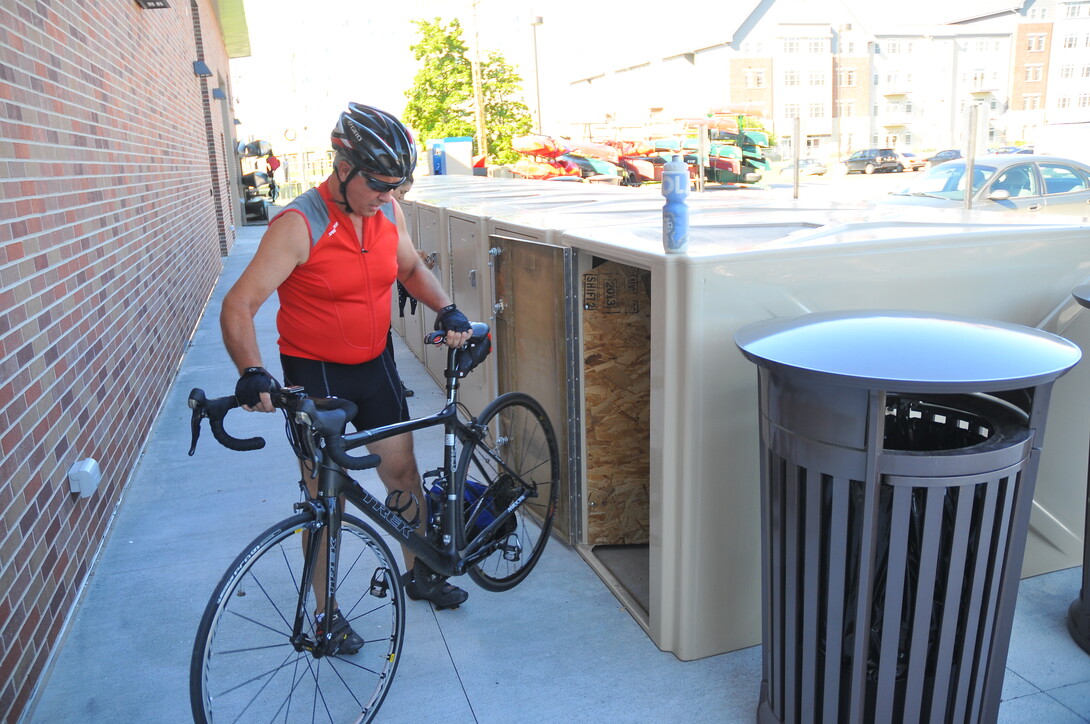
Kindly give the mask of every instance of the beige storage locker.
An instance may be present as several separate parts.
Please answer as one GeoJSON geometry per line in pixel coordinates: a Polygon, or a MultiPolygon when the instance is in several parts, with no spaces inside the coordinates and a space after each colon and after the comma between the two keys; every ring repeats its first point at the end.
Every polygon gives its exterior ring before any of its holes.
{"type": "MultiPolygon", "coordinates": [[[[1031,225],[1031,219],[959,212],[927,214],[887,207],[857,210],[784,210],[740,214],[735,223],[692,221],[689,253],[667,257],[661,250],[661,228],[655,225],[567,230],[562,241],[580,258],[605,259],[650,272],[650,427],[645,449],[650,470],[646,607],[633,589],[600,556],[587,556],[659,647],[687,660],[752,646],[760,642],[759,471],[755,374],[731,343],[734,332],[752,321],[824,310],[886,308],[946,312],[1052,328],[1082,345],[1090,343],[1090,329],[1076,310],[1064,311],[1071,289],[1090,274],[1090,253],[1085,242],[1090,224],[1049,220],[1049,225],[1031,225]]],[[[1080,530],[1085,481],[1088,385],[1074,372],[1057,383],[1040,476],[1026,572],[1037,572],[1044,557],[1057,567],[1076,565],[1082,548],[1062,530],[1080,530]]],[[[593,457],[589,436],[583,454],[588,468],[593,457]]],[[[583,315],[584,339],[589,318],[583,315]]]]}

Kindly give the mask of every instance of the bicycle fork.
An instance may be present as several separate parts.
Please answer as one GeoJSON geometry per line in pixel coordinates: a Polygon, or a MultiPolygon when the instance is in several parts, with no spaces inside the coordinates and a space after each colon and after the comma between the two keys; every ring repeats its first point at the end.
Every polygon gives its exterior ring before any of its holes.
{"type": "MultiPolygon", "coordinates": [[[[338,642],[333,641],[332,622],[334,612],[337,608],[336,593],[339,567],[341,532],[341,511],[336,498],[325,497],[318,500],[308,500],[295,505],[296,510],[311,512],[314,517],[303,534],[304,561],[291,643],[297,651],[308,651],[316,658],[336,654],[338,650],[338,642]],[[310,617],[307,603],[313,590],[317,604],[314,619],[315,636],[313,640],[306,633],[306,624],[310,617]],[[319,621],[328,622],[324,632],[319,633],[319,621]],[[322,601],[318,601],[320,593],[322,601]]],[[[380,571],[376,571],[372,581],[372,594],[376,594],[376,584],[380,571]]],[[[378,592],[384,597],[386,590],[382,587],[378,592]]],[[[387,585],[384,578],[380,583],[383,587],[387,585]]]]}

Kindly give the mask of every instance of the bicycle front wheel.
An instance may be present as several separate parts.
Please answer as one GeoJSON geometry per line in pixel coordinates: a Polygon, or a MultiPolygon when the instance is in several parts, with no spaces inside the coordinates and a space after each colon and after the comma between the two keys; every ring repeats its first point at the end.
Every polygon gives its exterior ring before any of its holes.
{"type": "Polygon", "coordinates": [[[488,405],[476,419],[480,438],[470,442],[463,448],[455,474],[455,490],[459,491],[456,504],[456,519],[465,523],[459,543],[461,547],[472,541],[524,493],[527,497],[508,519],[495,528],[481,550],[487,554],[469,568],[470,578],[487,591],[506,591],[524,580],[539,559],[548,540],[557,505],[560,485],[560,467],[557,441],[552,426],[540,403],[524,393],[504,393],[488,405]]]}
{"type": "Polygon", "coordinates": [[[353,655],[338,653],[316,655],[315,615],[311,585],[302,585],[304,532],[315,528],[312,514],[304,513],[287,519],[266,530],[237,557],[212,594],[199,627],[191,661],[190,684],[192,710],[195,722],[369,722],[380,707],[396,672],[404,631],[404,597],[389,545],[369,526],[353,516],[344,515],[338,550],[338,576],[335,602],[352,628],[366,643],[353,655]],[[303,637],[292,641],[301,591],[304,605],[303,637]]]}

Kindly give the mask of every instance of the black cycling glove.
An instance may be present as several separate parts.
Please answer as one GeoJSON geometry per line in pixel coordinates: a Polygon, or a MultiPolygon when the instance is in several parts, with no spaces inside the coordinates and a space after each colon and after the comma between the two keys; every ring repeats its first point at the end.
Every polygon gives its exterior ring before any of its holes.
{"type": "Polygon", "coordinates": [[[471,326],[467,318],[462,312],[457,309],[456,305],[452,304],[439,310],[434,327],[435,330],[440,331],[466,332],[471,331],[471,326]]]}
{"type": "Polygon", "coordinates": [[[263,367],[251,367],[244,370],[235,387],[235,396],[240,405],[254,407],[260,403],[260,393],[265,392],[272,393],[279,390],[280,386],[277,380],[270,375],[263,367]]]}

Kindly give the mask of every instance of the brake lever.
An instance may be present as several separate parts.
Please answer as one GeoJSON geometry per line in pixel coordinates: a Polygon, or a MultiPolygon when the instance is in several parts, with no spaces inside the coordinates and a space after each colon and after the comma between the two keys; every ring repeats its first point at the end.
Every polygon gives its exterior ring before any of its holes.
{"type": "Polygon", "coordinates": [[[203,418],[203,411],[198,407],[194,407],[191,417],[191,445],[188,452],[188,456],[194,456],[201,429],[201,421],[203,418]]]}

